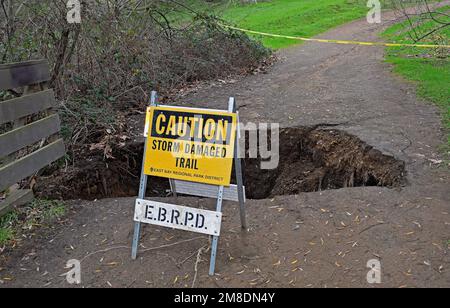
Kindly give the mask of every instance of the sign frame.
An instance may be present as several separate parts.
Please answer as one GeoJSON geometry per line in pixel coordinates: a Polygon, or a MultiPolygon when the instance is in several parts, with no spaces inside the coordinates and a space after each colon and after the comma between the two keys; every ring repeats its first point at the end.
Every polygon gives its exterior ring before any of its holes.
{"type": "MultiPolygon", "coordinates": [[[[237,105],[234,97],[230,97],[228,105],[228,113],[232,113],[236,114],[237,123],[234,141],[234,154],[233,156],[237,185],[232,185],[232,189],[221,186],[216,186],[218,191],[217,194],[216,213],[220,213],[220,223],[222,220],[222,208],[224,197],[224,193],[227,200],[236,200],[239,202],[241,223],[242,229],[247,230],[246,211],[245,204],[246,200],[245,193],[245,189],[243,183],[243,177],[242,162],[239,156],[240,151],[239,146],[240,133],[239,124],[239,114],[237,105]]],[[[148,176],[144,171],[144,161],[147,155],[148,138],[147,131],[148,127],[146,122],[146,128],[144,134],[145,139],[143,159],[138,197],[137,202],[141,200],[146,203],[145,197],[148,181],[148,176]]],[[[141,219],[135,219],[131,258],[136,261],[137,256],[142,223],[141,219]]],[[[210,264],[209,275],[213,276],[215,272],[216,261],[219,238],[219,235],[212,235],[211,259],[210,264]]],[[[189,182],[191,188],[198,188],[198,190],[208,188],[208,190],[215,185],[203,184],[199,183],[189,182]]],[[[177,182],[180,184],[179,180],[169,179],[171,190],[174,197],[178,196],[176,186],[177,182]]],[[[152,91],[151,94],[150,106],[157,107],[157,91],[152,91]]],[[[224,112],[224,110],[205,109],[195,108],[190,109],[201,111],[215,111],[224,112]]],[[[183,194],[187,194],[189,191],[183,191],[183,194]]],[[[199,195],[193,192],[192,195],[199,195]]],[[[178,207],[173,205],[170,206],[178,207]]]]}

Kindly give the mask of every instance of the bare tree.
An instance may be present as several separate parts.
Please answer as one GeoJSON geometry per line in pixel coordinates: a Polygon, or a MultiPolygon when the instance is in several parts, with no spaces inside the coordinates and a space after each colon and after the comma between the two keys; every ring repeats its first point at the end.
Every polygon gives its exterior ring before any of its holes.
{"type": "Polygon", "coordinates": [[[14,36],[16,31],[15,22],[16,16],[19,15],[26,1],[19,2],[11,0],[0,0],[0,14],[1,20],[0,25],[1,33],[0,31],[1,37],[1,43],[5,46],[5,50],[2,56],[3,62],[6,58],[6,54],[8,50],[11,50],[12,46],[12,40],[14,36]]]}
{"type": "Polygon", "coordinates": [[[429,38],[435,34],[448,27],[450,27],[450,14],[447,12],[439,9],[442,5],[441,3],[428,0],[411,0],[407,1],[401,0],[391,0],[391,4],[399,17],[407,20],[409,37],[415,42],[422,41],[429,38]]]}

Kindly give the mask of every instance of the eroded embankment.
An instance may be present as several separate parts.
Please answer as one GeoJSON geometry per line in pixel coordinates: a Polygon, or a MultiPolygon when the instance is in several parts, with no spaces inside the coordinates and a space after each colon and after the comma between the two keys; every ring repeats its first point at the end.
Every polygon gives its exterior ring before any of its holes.
{"type": "MultiPolygon", "coordinates": [[[[383,154],[358,138],[343,131],[303,127],[281,129],[280,134],[280,162],[278,168],[271,170],[261,170],[261,159],[248,159],[244,160],[245,182],[248,199],[264,199],[279,195],[287,195],[331,189],[338,189],[347,187],[376,186],[396,187],[405,184],[405,163],[394,158],[383,154]]],[[[138,191],[143,149],[143,143],[131,143],[123,147],[113,149],[113,159],[104,160],[102,155],[96,156],[90,161],[78,162],[73,166],[55,173],[49,177],[41,177],[36,188],[39,194],[48,198],[75,199],[98,199],[102,198],[136,196],[138,191]]],[[[169,185],[167,179],[149,178],[148,196],[165,196],[169,194],[169,185]]]]}

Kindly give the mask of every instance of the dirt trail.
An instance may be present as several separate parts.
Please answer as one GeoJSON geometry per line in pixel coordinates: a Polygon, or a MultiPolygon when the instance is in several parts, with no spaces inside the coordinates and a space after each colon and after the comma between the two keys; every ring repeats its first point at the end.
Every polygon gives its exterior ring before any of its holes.
{"type": "MultiPolygon", "coordinates": [[[[232,84],[221,84],[206,87],[179,99],[189,105],[224,108],[228,96],[234,95],[241,106],[241,116],[244,121],[263,122],[279,122],[283,127],[337,124],[334,128],[353,134],[377,149],[406,163],[408,185],[400,188],[361,187],[277,197],[267,200],[250,200],[248,204],[249,230],[243,233],[239,228],[237,205],[227,202],[224,207],[225,215],[217,265],[218,275],[212,278],[207,276],[209,254],[202,254],[195,286],[206,287],[369,287],[366,281],[367,261],[376,258],[382,260],[382,287],[450,287],[449,241],[450,237],[450,178],[447,170],[434,166],[429,159],[440,159],[438,147],[444,141],[437,108],[417,98],[413,86],[391,73],[391,67],[383,61],[384,51],[383,47],[371,47],[307,43],[280,52],[281,61],[265,74],[251,76],[232,84]]],[[[95,202],[74,201],[67,223],[58,229],[38,234],[33,242],[29,242],[2,261],[0,276],[0,287],[21,286],[68,286],[63,277],[65,263],[70,259],[82,259],[82,287],[117,287],[189,287],[193,284],[194,268],[198,250],[209,242],[207,238],[186,233],[146,226],[143,233],[142,245],[147,248],[176,243],[188,239],[193,241],[142,253],[136,262],[130,261],[130,251],[122,247],[107,251],[111,247],[131,245],[133,198],[102,200],[95,202]]],[[[363,19],[332,30],[321,36],[326,38],[377,41],[381,26],[367,24],[363,19]]],[[[214,201],[191,198],[181,198],[170,202],[208,208],[214,208],[214,201]]]]}

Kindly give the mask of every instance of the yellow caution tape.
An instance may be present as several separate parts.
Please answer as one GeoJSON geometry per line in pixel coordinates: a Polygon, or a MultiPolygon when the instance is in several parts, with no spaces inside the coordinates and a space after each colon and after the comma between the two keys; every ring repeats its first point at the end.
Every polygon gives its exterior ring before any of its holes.
{"type": "Polygon", "coordinates": [[[322,39],[305,38],[303,37],[291,36],[274,34],[250,30],[222,24],[222,26],[231,29],[248,33],[270,37],[297,40],[316,42],[325,43],[341,44],[350,45],[376,46],[395,47],[407,47],[430,48],[450,48],[450,45],[441,45],[419,44],[408,44],[392,43],[372,42],[352,41],[344,40],[322,39]]]}

